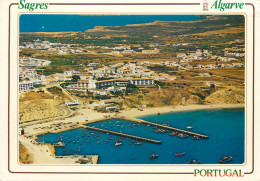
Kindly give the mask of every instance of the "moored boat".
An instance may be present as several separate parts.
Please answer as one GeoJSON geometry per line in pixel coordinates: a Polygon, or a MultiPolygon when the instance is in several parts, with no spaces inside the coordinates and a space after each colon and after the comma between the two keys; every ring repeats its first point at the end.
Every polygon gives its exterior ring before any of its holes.
{"type": "Polygon", "coordinates": [[[179,157],[184,155],[186,153],[184,152],[179,153],[181,152],[174,154],[176,157],[179,157]]]}
{"type": "Polygon", "coordinates": [[[189,136],[186,134],[180,133],[176,135],[178,136],[176,137],[181,138],[187,138],[189,136]]]}
{"type": "Polygon", "coordinates": [[[173,136],[177,134],[179,133],[177,132],[172,131],[172,132],[168,135],[173,136]]]}
{"type": "Polygon", "coordinates": [[[139,142],[137,142],[133,144],[137,145],[141,145],[143,143],[139,142]]]}
{"type": "Polygon", "coordinates": [[[195,140],[199,140],[201,138],[198,136],[193,136],[192,139],[195,140]]]}
{"type": "Polygon", "coordinates": [[[232,156],[225,156],[220,160],[218,161],[221,163],[225,163],[233,161],[232,160],[232,156]]]}
{"type": "Polygon", "coordinates": [[[120,140],[118,140],[115,144],[115,146],[118,146],[122,145],[122,141],[120,140]]]}
{"type": "Polygon", "coordinates": [[[200,164],[200,161],[192,160],[191,161],[190,159],[189,164],[200,164]]]}
{"type": "Polygon", "coordinates": [[[160,133],[166,133],[168,131],[163,129],[162,129],[158,129],[153,132],[160,133]]]}
{"type": "Polygon", "coordinates": [[[150,159],[154,159],[159,157],[159,155],[154,153],[148,158],[150,159]]]}
{"type": "Polygon", "coordinates": [[[193,127],[189,125],[187,125],[186,128],[188,129],[192,129],[193,127]]]}

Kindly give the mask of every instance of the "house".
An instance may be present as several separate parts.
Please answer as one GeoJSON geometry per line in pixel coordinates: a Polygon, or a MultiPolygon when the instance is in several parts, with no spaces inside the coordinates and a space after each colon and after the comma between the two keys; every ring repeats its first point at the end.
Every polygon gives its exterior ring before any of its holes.
{"type": "Polygon", "coordinates": [[[154,83],[154,79],[150,78],[132,78],[134,79],[130,80],[130,83],[138,86],[139,85],[153,85],[154,83]]]}
{"type": "Polygon", "coordinates": [[[118,111],[117,106],[110,106],[106,107],[106,110],[109,111],[117,111],[117,109],[118,111]]]}
{"type": "Polygon", "coordinates": [[[23,82],[19,83],[19,91],[25,91],[29,89],[33,89],[33,83],[31,82],[23,82]]]}
{"type": "Polygon", "coordinates": [[[209,77],[212,76],[208,73],[199,73],[198,76],[205,77],[209,77]]]}
{"type": "Polygon", "coordinates": [[[77,100],[72,101],[74,102],[65,102],[65,105],[68,106],[79,105],[79,101],[77,100]]]}
{"type": "Polygon", "coordinates": [[[153,49],[155,50],[142,50],[142,53],[159,53],[161,51],[157,49],[153,49]]]}

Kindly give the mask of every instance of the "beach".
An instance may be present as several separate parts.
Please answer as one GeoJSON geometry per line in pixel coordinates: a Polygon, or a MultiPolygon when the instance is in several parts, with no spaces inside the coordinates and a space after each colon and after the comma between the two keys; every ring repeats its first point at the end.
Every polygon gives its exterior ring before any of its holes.
{"type": "Polygon", "coordinates": [[[127,111],[122,111],[121,115],[127,117],[132,117],[132,118],[149,115],[156,114],[161,113],[159,114],[173,112],[188,111],[206,109],[214,109],[233,108],[240,108],[244,107],[244,104],[213,104],[211,105],[192,105],[178,106],[162,107],[146,108],[142,110],[144,111],[140,111],[136,109],[132,109],[127,111]]]}
{"type": "MultiPolygon", "coordinates": [[[[102,121],[108,119],[112,119],[115,117],[119,117],[132,118],[161,113],[159,114],[174,112],[190,111],[197,110],[212,109],[235,108],[243,108],[245,104],[222,104],[220,105],[197,105],[177,106],[154,108],[144,108],[143,111],[136,109],[125,110],[119,113],[101,113],[95,112],[91,109],[83,109],[79,110],[79,114],[74,117],[70,117],[63,120],[56,120],[49,122],[32,125],[25,128],[25,135],[19,137],[20,142],[29,149],[33,156],[34,161],[33,164],[75,164],[75,162],[78,158],[69,157],[61,158],[55,158],[52,147],[47,145],[39,145],[34,143],[34,141],[37,137],[39,135],[50,133],[57,133],[69,130],[76,129],[80,127],[80,125],[102,121]],[[27,137],[29,133],[31,136],[27,137]]],[[[91,155],[94,164],[98,162],[98,155],[91,155]]]]}

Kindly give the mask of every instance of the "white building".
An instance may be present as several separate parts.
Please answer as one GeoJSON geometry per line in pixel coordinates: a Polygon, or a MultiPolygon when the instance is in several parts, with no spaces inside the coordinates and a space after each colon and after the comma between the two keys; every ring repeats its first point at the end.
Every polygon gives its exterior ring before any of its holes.
{"type": "Polygon", "coordinates": [[[22,82],[20,83],[19,84],[19,91],[25,91],[29,89],[32,89],[33,87],[33,83],[31,82],[22,82]]]}
{"type": "Polygon", "coordinates": [[[136,86],[141,85],[153,85],[154,83],[154,79],[150,78],[132,78],[134,79],[130,80],[131,84],[138,85],[136,86]]]}
{"type": "Polygon", "coordinates": [[[72,102],[65,102],[65,105],[70,106],[74,105],[78,105],[80,103],[78,102],[80,101],[76,100],[72,102]]]}

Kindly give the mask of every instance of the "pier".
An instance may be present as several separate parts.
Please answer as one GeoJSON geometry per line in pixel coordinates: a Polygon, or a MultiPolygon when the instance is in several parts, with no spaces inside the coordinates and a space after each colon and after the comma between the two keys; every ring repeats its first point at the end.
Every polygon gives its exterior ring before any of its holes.
{"type": "Polygon", "coordinates": [[[183,133],[193,136],[197,136],[201,138],[208,139],[208,136],[201,134],[193,132],[180,129],[172,127],[165,125],[163,125],[159,124],[146,121],[143,121],[142,119],[141,123],[148,125],[154,126],[158,128],[161,128],[169,130],[174,131],[181,133],[183,133]]]}
{"type": "Polygon", "coordinates": [[[138,140],[148,142],[157,144],[161,144],[162,142],[160,141],[147,138],[145,138],[137,136],[127,134],[123,133],[117,132],[112,131],[98,128],[94,127],[87,126],[85,125],[80,126],[83,128],[92,130],[101,132],[110,134],[119,136],[124,137],[125,137],[138,140]]]}
{"type": "MultiPolygon", "coordinates": [[[[146,125],[155,126],[155,127],[164,129],[174,131],[181,133],[187,134],[193,136],[197,136],[204,139],[208,139],[208,137],[209,136],[198,133],[181,129],[172,127],[170,126],[159,124],[147,121],[140,119],[127,117],[121,116],[114,116],[112,117],[106,118],[102,118],[91,122],[95,122],[104,121],[115,119],[119,119],[133,122],[145,124],[146,125]]],[[[82,123],[80,124],[87,124],[90,122],[86,121],[82,123]]]]}

